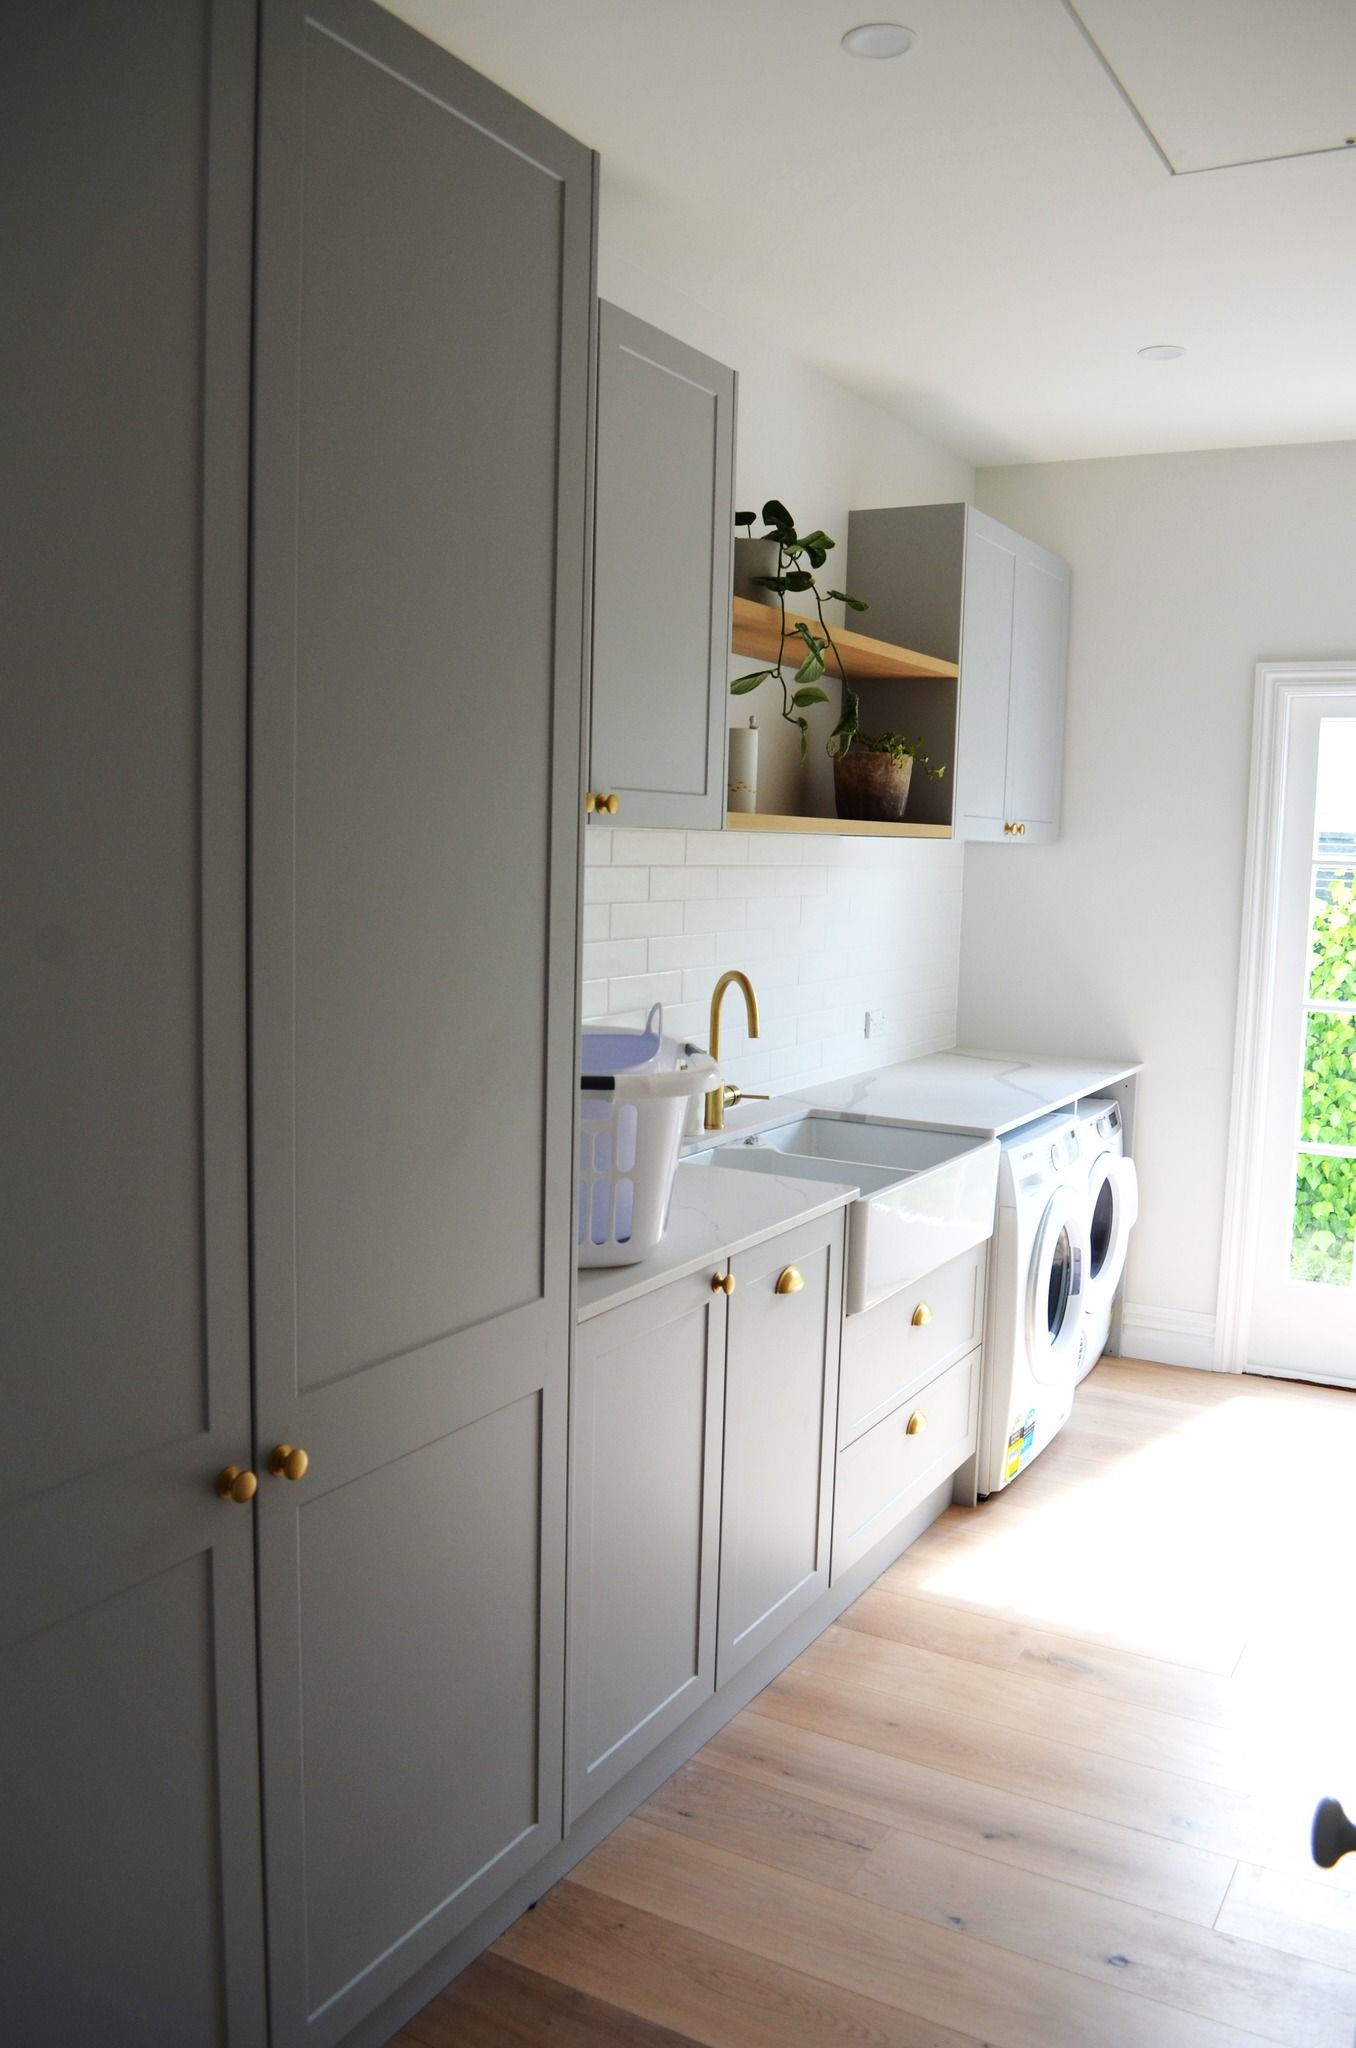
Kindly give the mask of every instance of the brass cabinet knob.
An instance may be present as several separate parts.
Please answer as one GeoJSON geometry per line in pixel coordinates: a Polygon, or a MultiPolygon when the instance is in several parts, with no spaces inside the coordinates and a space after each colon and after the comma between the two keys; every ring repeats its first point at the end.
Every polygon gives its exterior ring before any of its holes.
{"type": "Polygon", "coordinates": [[[615,793],[611,793],[598,799],[598,806],[600,810],[604,810],[610,815],[617,815],[619,808],[619,799],[615,793]]]}
{"type": "Polygon", "coordinates": [[[805,1285],[803,1273],[795,1266],[791,1265],[783,1270],[777,1280],[775,1290],[778,1295],[789,1295],[800,1291],[805,1285]]]}
{"type": "Polygon", "coordinates": [[[1014,830],[1018,836],[1024,836],[1026,829],[1026,825],[1024,821],[1015,825],[1014,830]]]}
{"type": "Polygon", "coordinates": [[[308,1470],[309,1458],[305,1449],[280,1442],[270,1454],[268,1469],[272,1475],[294,1481],[300,1480],[308,1470]]]}
{"type": "Polygon", "coordinates": [[[924,1301],[919,1303],[913,1312],[911,1319],[912,1326],[923,1327],[930,1323],[933,1318],[933,1312],[929,1304],[924,1301]]]}
{"type": "Polygon", "coordinates": [[[216,1482],[216,1491],[220,1499],[246,1505],[256,1493],[258,1484],[257,1476],[253,1471],[234,1465],[229,1465],[218,1474],[216,1482]]]}
{"type": "Polygon", "coordinates": [[[906,1428],[906,1435],[915,1436],[922,1433],[928,1427],[928,1417],[924,1411],[919,1410],[913,1412],[910,1416],[906,1428]]]}
{"type": "Polygon", "coordinates": [[[586,814],[592,815],[599,807],[599,801],[594,792],[590,790],[585,794],[584,807],[586,814]]]}
{"type": "Polygon", "coordinates": [[[734,1274],[728,1272],[723,1274],[717,1273],[712,1276],[711,1287],[713,1292],[723,1292],[727,1297],[735,1291],[736,1281],[734,1274]]]}

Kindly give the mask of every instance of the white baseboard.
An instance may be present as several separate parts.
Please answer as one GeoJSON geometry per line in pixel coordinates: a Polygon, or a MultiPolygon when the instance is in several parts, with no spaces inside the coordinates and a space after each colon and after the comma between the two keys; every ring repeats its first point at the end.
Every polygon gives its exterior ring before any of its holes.
{"type": "Polygon", "coordinates": [[[1214,1370],[1215,1317],[1209,1314],[1162,1308],[1127,1302],[1122,1308],[1120,1350],[1126,1358],[1208,1370],[1214,1370]]]}

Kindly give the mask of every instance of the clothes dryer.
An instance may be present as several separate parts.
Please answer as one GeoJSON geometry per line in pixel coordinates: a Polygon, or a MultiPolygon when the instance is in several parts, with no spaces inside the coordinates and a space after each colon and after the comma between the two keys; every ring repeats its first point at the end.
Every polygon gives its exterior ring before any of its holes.
{"type": "Polygon", "coordinates": [[[1130,1232],[1138,1216],[1138,1186],[1134,1161],[1125,1155],[1121,1106],[1113,1097],[1080,1100],[1075,1109],[1081,1153],[1087,1177],[1088,1268],[1084,1291],[1084,1341],[1077,1375],[1081,1381],[1104,1353],[1109,1337],[1112,1307],[1124,1270],[1130,1232]]]}
{"type": "Polygon", "coordinates": [[[1070,1414],[1084,1334],[1084,1296],[1088,1267],[1087,1179],[1075,1116],[1068,1110],[1049,1115],[1003,1138],[986,1321],[985,1371],[976,1480],[980,1498],[1009,1484],[1057,1433],[1070,1414]]]}

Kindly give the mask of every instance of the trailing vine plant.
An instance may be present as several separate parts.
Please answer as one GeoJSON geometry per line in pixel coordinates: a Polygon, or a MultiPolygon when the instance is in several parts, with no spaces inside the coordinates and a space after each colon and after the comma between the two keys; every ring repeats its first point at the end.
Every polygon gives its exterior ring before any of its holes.
{"type": "MultiPolygon", "coordinates": [[[[823,597],[843,602],[850,611],[860,613],[870,609],[864,601],[839,589],[819,590],[815,573],[822,567],[836,542],[819,528],[801,536],[790,514],[781,502],[773,498],[764,504],[761,517],[768,531],[761,538],[778,540],[777,572],[750,580],[776,594],[780,615],[780,637],[776,664],[737,678],[731,685],[731,695],[745,695],[774,677],[782,690],[782,719],[799,728],[801,759],[807,755],[809,726],[806,710],[829,699],[819,684],[832,651],[844,680],[844,710],[828,742],[829,753],[846,752],[857,732],[859,703],[848,683],[842,657],[823,612],[823,597]],[[788,631],[787,594],[813,597],[820,632],[801,619],[788,631]],[[788,658],[788,645],[799,660],[790,683],[783,670],[788,658]]],[[[751,539],[756,513],[737,511],[736,521],[751,539]]]]}
{"type": "MultiPolygon", "coordinates": [[[[915,758],[934,778],[944,775],[945,767],[934,767],[921,752],[922,741],[910,741],[891,731],[874,738],[860,733],[860,699],[849,683],[846,667],[823,611],[823,598],[840,601],[853,613],[868,611],[868,603],[840,589],[819,590],[816,576],[836,542],[821,529],[800,535],[787,508],[774,498],[763,505],[762,516],[767,532],[758,538],[778,540],[778,559],[775,573],[749,579],[776,594],[780,615],[780,637],[776,664],[737,678],[730,686],[732,696],[748,694],[775,677],[782,692],[781,718],[799,728],[801,760],[807,757],[809,724],[805,713],[815,704],[829,701],[819,682],[826,672],[828,653],[834,654],[843,683],[843,711],[825,746],[831,757],[846,755],[855,741],[864,751],[889,754],[900,764],[907,757],[915,758]],[[813,598],[820,632],[801,619],[788,631],[787,593],[813,598]],[[789,646],[799,662],[789,683],[784,672],[789,646]]],[[[751,539],[756,513],[737,511],[736,521],[751,539]]]]}

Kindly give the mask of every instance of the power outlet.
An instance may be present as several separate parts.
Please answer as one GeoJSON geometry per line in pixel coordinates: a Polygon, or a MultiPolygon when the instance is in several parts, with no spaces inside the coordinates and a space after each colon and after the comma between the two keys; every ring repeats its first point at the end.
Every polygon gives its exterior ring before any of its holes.
{"type": "Polygon", "coordinates": [[[885,1012],[868,1010],[865,1012],[864,1027],[864,1037],[868,1039],[881,1036],[885,1027],[885,1012]]]}

